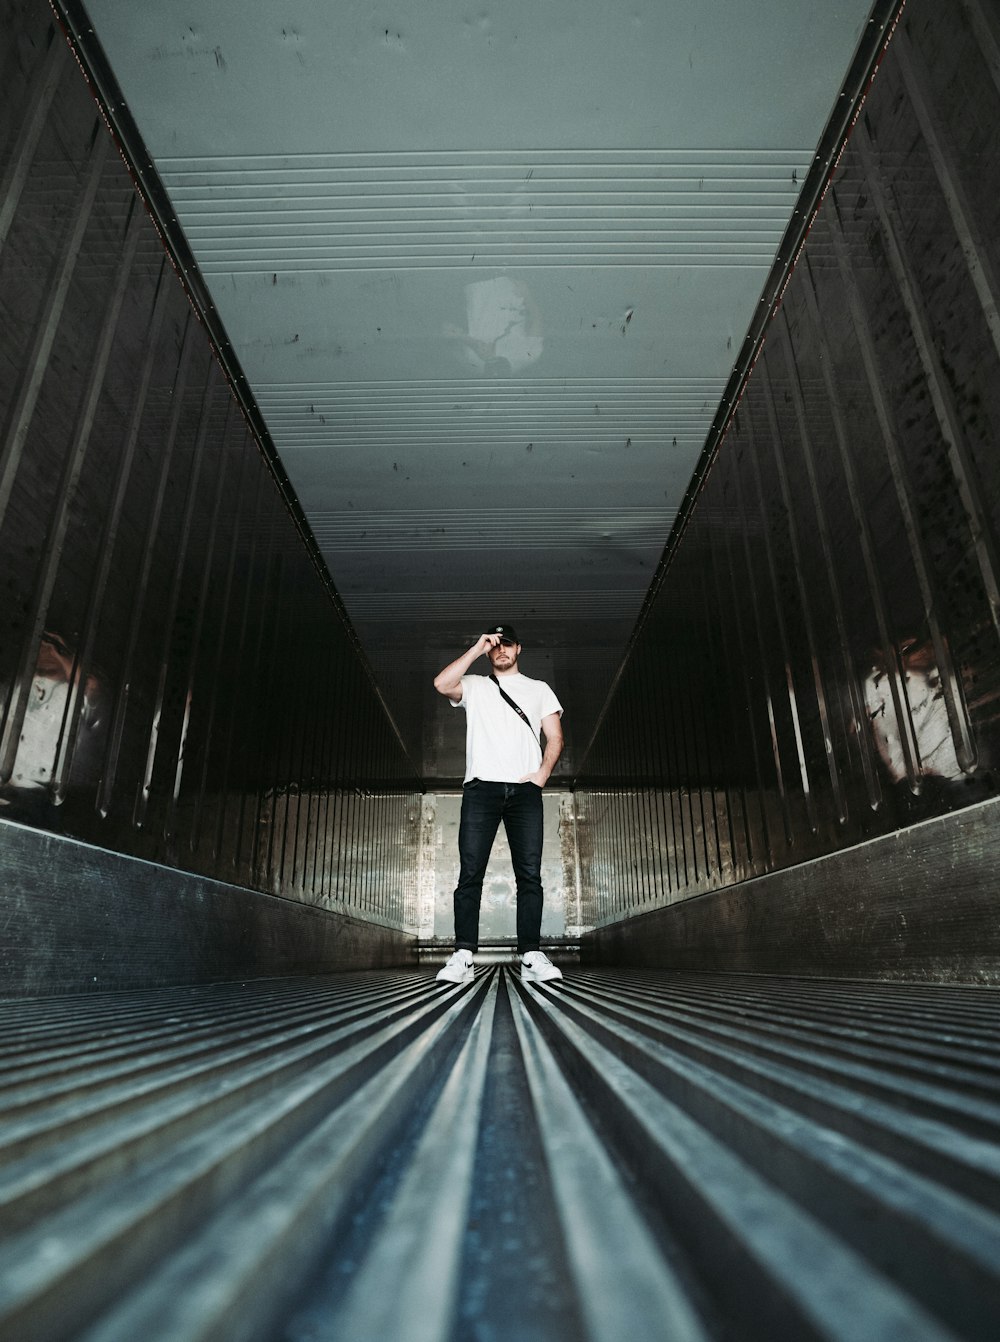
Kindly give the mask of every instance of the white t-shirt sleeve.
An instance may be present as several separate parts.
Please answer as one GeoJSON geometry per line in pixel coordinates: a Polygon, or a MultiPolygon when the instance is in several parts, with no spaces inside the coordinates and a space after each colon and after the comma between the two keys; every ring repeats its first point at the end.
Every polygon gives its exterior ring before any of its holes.
{"type": "Polygon", "coordinates": [[[448,699],[452,708],[458,708],[467,709],[469,700],[470,692],[475,693],[471,686],[482,677],[466,675],[461,678],[462,698],[458,700],[448,699]]]}
{"type": "Polygon", "coordinates": [[[563,710],[561,705],[552,689],[545,682],[539,682],[543,691],[540,701],[540,715],[543,719],[553,713],[557,713],[562,714],[563,710]]]}

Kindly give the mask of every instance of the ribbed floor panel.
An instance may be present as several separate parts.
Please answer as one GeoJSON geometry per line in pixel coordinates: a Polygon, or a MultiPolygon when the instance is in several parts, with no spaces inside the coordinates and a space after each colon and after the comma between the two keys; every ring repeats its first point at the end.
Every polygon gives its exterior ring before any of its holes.
{"type": "Polygon", "coordinates": [[[0,1337],[18,1342],[272,1339],[288,1342],[532,1342],[718,1339],[994,1339],[1000,1336],[1000,996],[988,991],[629,971],[571,971],[561,985],[538,989],[495,967],[464,988],[438,986],[429,971],[374,973],[0,1004],[0,1337]]]}

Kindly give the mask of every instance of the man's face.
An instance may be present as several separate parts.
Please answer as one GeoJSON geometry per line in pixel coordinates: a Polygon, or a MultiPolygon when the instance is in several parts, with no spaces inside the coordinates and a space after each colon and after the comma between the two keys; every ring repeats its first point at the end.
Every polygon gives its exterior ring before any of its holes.
{"type": "Polygon", "coordinates": [[[488,655],[494,670],[508,670],[516,666],[519,653],[521,649],[520,645],[507,642],[502,642],[490,648],[488,655]]]}

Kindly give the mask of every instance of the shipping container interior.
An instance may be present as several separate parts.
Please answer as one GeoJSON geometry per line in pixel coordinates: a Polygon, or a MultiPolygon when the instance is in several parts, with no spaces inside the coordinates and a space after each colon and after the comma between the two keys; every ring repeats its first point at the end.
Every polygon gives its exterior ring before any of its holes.
{"type": "Polygon", "coordinates": [[[0,1332],[13,1338],[551,1339],[992,1337],[1000,1310],[1000,928],[997,885],[1000,772],[1000,14],[990,0],[790,0],[388,5],[216,0],[187,9],[110,0],[0,0],[0,1017],[2,1021],[0,1332]],[[488,872],[475,983],[443,990],[433,974],[450,945],[465,726],[431,681],[494,620],[516,624],[525,673],[552,682],[563,706],[567,749],[545,792],[543,946],[566,974],[554,987],[525,984],[511,961],[516,894],[502,842],[488,872]]]}

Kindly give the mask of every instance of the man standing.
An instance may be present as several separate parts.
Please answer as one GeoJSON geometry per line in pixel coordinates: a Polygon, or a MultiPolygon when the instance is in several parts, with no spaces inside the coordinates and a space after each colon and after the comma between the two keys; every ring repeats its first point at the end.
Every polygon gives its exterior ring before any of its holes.
{"type": "Polygon", "coordinates": [[[466,766],[459,834],[460,876],[454,893],[455,951],[436,978],[448,982],[465,983],[473,980],[473,954],[478,948],[479,915],[483,880],[498,826],[502,819],[510,846],[517,893],[517,944],[522,980],[542,982],[563,977],[539,947],[543,897],[541,867],[543,824],[542,791],[562,751],[561,705],[548,684],[522,675],[517,667],[521,646],[511,625],[497,624],[486,631],[468,651],[444,668],[434,680],[435,689],[467,713],[466,766]],[[492,667],[489,676],[467,674],[474,662],[485,653],[492,667]],[[539,743],[540,729],[545,739],[544,754],[539,743]]]}

